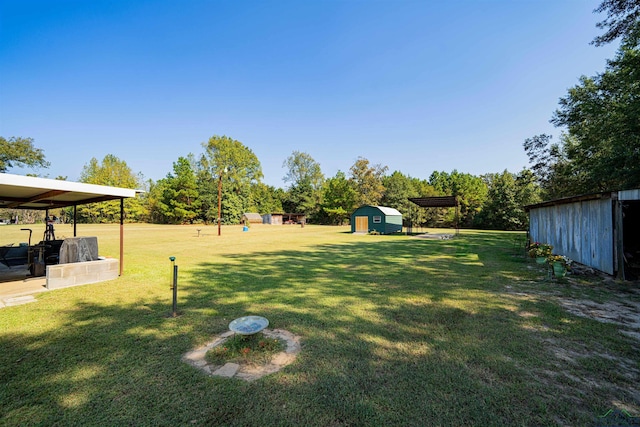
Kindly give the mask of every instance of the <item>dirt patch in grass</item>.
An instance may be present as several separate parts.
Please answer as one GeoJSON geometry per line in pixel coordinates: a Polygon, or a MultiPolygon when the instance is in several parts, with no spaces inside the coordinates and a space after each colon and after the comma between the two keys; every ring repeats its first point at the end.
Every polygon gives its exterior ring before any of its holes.
{"type": "MultiPolygon", "coordinates": [[[[556,289],[545,286],[539,286],[540,282],[521,282],[515,286],[507,286],[507,292],[526,298],[532,297],[556,302],[568,312],[574,315],[595,320],[599,322],[613,324],[620,327],[620,332],[640,342],[640,282],[624,282],[623,285],[607,277],[591,277],[586,279],[580,276],[568,276],[559,281],[545,280],[546,284],[555,285],[556,289]],[[585,295],[590,291],[596,298],[585,295]]],[[[523,317],[534,317],[533,313],[523,311],[519,314],[523,317]]]]}
{"type": "Polygon", "coordinates": [[[633,338],[640,342],[640,304],[636,301],[609,301],[600,303],[590,300],[582,299],[558,298],[559,303],[570,313],[605,323],[611,323],[621,327],[620,332],[633,338]]]}
{"type": "Polygon", "coordinates": [[[577,407],[589,399],[603,408],[603,414],[608,410],[624,411],[635,416],[640,415],[640,364],[637,356],[640,352],[640,282],[617,282],[608,277],[595,275],[587,276],[574,275],[560,280],[523,281],[507,287],[507,292],[525,302],[525,307],[517,313],[523,320],[532,321],[526,328],[535,332],[549,355],[548,368],[530,373],[551,390],[559,390],[570,400],[574,400],[577,407]],[[614,328],[581,321],[572,316],[614,326],[614,328]],[[586,334],[594,339],[586,341],[577,338],[586,334]]]}

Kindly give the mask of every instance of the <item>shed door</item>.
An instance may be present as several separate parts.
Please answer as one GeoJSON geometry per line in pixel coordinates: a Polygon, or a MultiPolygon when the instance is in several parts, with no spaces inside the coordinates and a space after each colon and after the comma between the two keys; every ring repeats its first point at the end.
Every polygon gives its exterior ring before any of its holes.
{"type": "Polygon", "coordinates": [[[368,217],[366,216],[356,216],[355,219],[355,223],[356,227],[355,228],[355,232],[368,232],[368,217]]]}

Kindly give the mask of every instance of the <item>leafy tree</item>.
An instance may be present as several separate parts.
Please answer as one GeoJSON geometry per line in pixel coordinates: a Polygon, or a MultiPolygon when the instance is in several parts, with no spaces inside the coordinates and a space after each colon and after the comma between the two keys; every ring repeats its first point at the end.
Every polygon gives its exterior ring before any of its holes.
{"type": "Polygon", "coordinates": [[[476,218],[476,223],[486,228],[509,230],[517,230],[521,225],[516,213],[519,207],[516,200],[516,193],[515,178],[512,174],[505,170],[502,174],[488,174],[483,177],[487,183],[488,189],[488,196],[484,203],[483,208],[476,218]]]}
{"type": "Polygon", "coordinates": [[[206,219],[217,218],[218,184],[222,181],[222,209],[221,216],[223,221],[227,223],[239,223],[243,213],[248,210],[250,203],[250,197],[251,185],[260,181],[263,177],[260,163],[256,155],[248,148],[240,142],[225,136],[212,136],[207,143],[202,143],[206,153],[201,157],[198,179],[200,194],[204,191],[210,195],[215,194],[215,205],[211,205],[212,197],[203,197],[203,206],[206,210],[206,219]],[[211,213],[216,215],[212,218],[211,213]]]}
{"type": "Polygon", "coordinates": [[[195,164],[195,169],[197,188],[199,199],[201,203],[199,219],[205,223],[209,223],[214,222],[217,218],[217,198],[218,200],[217,186],[215,183],[215,179],[211,173],[211,169],[209,166],[209,159],[202,153],[195,164]]]}
{"type": "Polygon", "coordinates": [[[394,171],[390,176],[383,177],[382,182],[384,189],[384,193],[381,201],[382,205],[397,209],[404,214],[404,213],[408,212],[409,203],[408,198],[418,196],[413,186],[411,179],[398,171],[394,171]]]}
{"type": "MultiPolygon", "coordinates": [[[[440,195],[456,196],[460,205],[460,215],[459,224],[464,227],[469,227],[473,224],[475,215],[479,213],[487,196],[487,185],[481,178],[467,173],[461,173],[455,170],[450,174],[443,172],[433,172],[428,181],[440,195]]],[[[453,226],[455,222],[455,211],[452,207],[446,210],[446,214],[443,219],[448,226],[453,226]]]]}
{"type": "MultiPolygon", "coordinates": [[[[412,202],[408,205],[409,209],[406,218],[412,225],[429,226],[436,226],[438,218],[442,217],[442,211],[446,211],[444,209],[428,208],[420,208],[412,202]]],[[[412,184],[415,191],[415,197],[432,197],[440,194],[435,189],[427,180],[423,180],[416,178],[412,178],[412,184]]]]}
{"type": "Polygon", "coordinates": [[[357,194],[356,203],[357,206],[366,205],[370,205],[374,206],[379,205],[384,194],[383,177],[389,167],[378,164],[370,166],[369,160],[359,157],[350,169],[350,180],[353,184],[357,194]]]}
{"type": "Polygon", "coordinates": [[[154,205],[156,212],[163,223],[173,223],[178,224],[187,222],[192,223],[198,217],[201,204],[198,196],[196,176],[189,160],[184,157],[180,157],[173,165],[174,174],[167,174],[167,177],[159,181],[155,188],[159,191],[154,191],[154,195],[157,194],[157,199],[154,205]]]}
{"type": "Polygon", "coordinates": [[[326,180],[323,191],[323,201],[322,206],[323,218],[323,222],[335,225],[341,225],[349,221],[350,215],[356,207],[356,202],[357,194],[352,183],[347,178],[343,171],[338,171],[335,176],[326,180]]]}
{"type": "Polygon", "coordinates": [[[45,161],[45,156],[42,150],[34,147],[32,138],[12,137],[7,140],[0,136],[0,172],[3,173],[9,169],[16,166],[41,167],[46,168],[50,166],[49,162],[45,161]]]}
{"type": "Polygon", "coordinates": [[[285,182],[290,184],[288,191],[288,196],[285,202],[285,208],[290,212],[303,213],[309,217],[313,218],[318,216],[321,202],[322,192],[322,187],[324,180],[320,165],[308,154],[303,152],[295,151],[283,162],[283,167],[287,168],[287,173],[284,178],[285,182]]]}
{"type": "Polygon", "coordinates": [[[298,185],[290,187],[285,194],[285,198],[283,201],[283,207],[286,212],[293,213],[303,213],[308,217],[317,216],[317,208],[319,207],[318,200],[319,195],[316,192],[308,183],[303,183],[298,185]]]}
{"type": "Polygon", "coordinates": [[[522,230],[527,228],[528,218],[523,206],[539,202],[539,194],[535,179],[531,171],[525,170],[516,175],[505,170],[502,174],[488,174],[483,176],[488,188],[487,197],[481,211],[476,218],[476,225],[485,228],[507,230],[522,230]]]}
{"type": "Polygon", "coordinates": [[[560,99],[560,108],[555,112],[552,122],[557,126],[567,127],[570,136],[574,138],[566,148],[567,157],[581,174],[583,188],[589,188],[593,191],[615,190],[633,188],[640,185],[640,107],[640,88],[638,76],[640,72],[640,50],[623,47],[614,60],[609,62],[605,72],[592,78],[582,77],[579,85],[569,89],[568,95],[560,99]]]}
{"type": "Polygon", "coordinates": [[[552,135],[540,134],[525,140],[524,145],[524,149],[529,158],[531,168],[536,175],[541,185],[548,186],[552,180],[553,166],[558,160],[559,154],[559,145],[551,145],[552,135]]]}
{"type": "Polygon", "coordinates": [[[146,222],[155,223],[168,223],[169,221],[164,214],[164,208],[162,199],[164,194],[166,182],[163,178],[157,181],[149,180],[147,184],[148,190],[145,199],[145,204],[149,215],[145,219],[146,222]]]}
{"type": "Polygon", "coordinates": [[[618,38],[622,38],[624,43],[633,45],[637,45],[640,34],[640,1],[636,0],[604,0],[594,11],[600,13],[607,12],[607,18],[595,25],[601,29],[606,29],[605,33],[595,38],[592,43],[599,46],[612,42],[618,38]]]}
{"type": "Polygon", "coordinates": [[[383,178],[383,183],[385,190],[381,203],[385,206],[393,207],[402,213],[404,221],[408,224],[416,225],[419,224],[426,224],[436,216],[434,210],[421,208],[416,205],[407,199],[414,197],[427,197],[435,195],[435,189],[426,181],[406,176],[398,171],[394,171],[391,175],[383,178]]]}
{"type": "MultiPolygon", "coordinates": [[[[529,169],[524,169],[516,175],[516,197],[518,205],[523,208],[528,205],[536,204],[542,201],[541,193],[541,189],[537,183],[535,176],[529,169]]],[[[523,224],[528,223],[528,214],[522,210],[523,224]]]]}
{"type": "Polygon", "coordinates": [[[276,213],[283,213],[282,200],[284,193],[282,189],[276,189],[275,187],[267,185],[263,183],[254,183],[251,185],[250,198],[250,206],[248,210],[251,212],[256,212],[261,214],[276,213]]]}
{"type": "Polygon", "coordinates": [[[101,185],[126,188],[135,188],[139,187],[140,179],[139,175],[134,174],[126,162],[111,154],[107,154],[100,164],[95,157],[90,160],[89,164],[84,165],[80,177],[80,182],[101,185]]]}
{"type": "Polygon", "coordinates": [[[567,95],[560,99],[559,107],[555,112],[551,121],[555,126],[566,128],[558,144],[552,144],[548,135],[540,135],[525,141],[525,150],[529,156],[533,171],[537,176],[547,198],[553,198],[583,193],[634,188],[640,185],[640,123],[637,119],[640,115],[640,88],[638,76],[640,72],[640,53],[638,49],[638,38],[640,34],[640,2],[636,0],[604,0],[595,12],[607,12],[607,18],[596,26],[608,30],[592,42],[597,45],[609,43],[618,38],[622,38],[622,43],[614,59],[609,61],[604,72],[592,77],[581,76],[578,86],[569,89],[567,95]]]}
{"type": "Polygon", "coordinates": [[[576,138],[564,133],[560,136],[560,143],[552,143],[551,135],[541,134],[525,140],[524,147],[532,166],[530,171],[539,185],[541,193],[544,199],[553,199],[595,191],[586,184],[584,169],[580,169],[578,163],[570,161],[568,153],[576,144],[576,138]]]}
{"type": "MultiPolygon", "coordinates": [[[[92,158],[88,164],[84,166],[80,176],[80,182],[125,188],[135,189],[140,188],[143,176],[134,174],[126,162],[108,153],[99,164],[96,158],[92,158]]],[[[95,223],[109,223],[118,222],[120,218],[120,201],[109,201],[78,206],[77,214],[79,220],[95,223]]],[[[130,222],[135,222],[148,217],[148,211],[139,198],[128,198],[124,200],[125,219],[130,222]]]]}
{"type": "Polygon", "coordinates": [[[283,163],[283,167],[287,168],[287,173],[283,179],[287,183],[293,186],[300,185],[308,185],[315,189],[321,189],[324,179],[321,169],[320,164],[315,161],[309,154],[298,151],[294,151],[283,163]]]}
{"type": "Polygon", "coordinates": [[[247,187],[233,187],[227,186],[227,188],[223,187],[222,196],[222,218],[223,224],[237,224],[241,222],[243,213],[250,211],[249,207],[250,199],[250,189],[247,187]]]}

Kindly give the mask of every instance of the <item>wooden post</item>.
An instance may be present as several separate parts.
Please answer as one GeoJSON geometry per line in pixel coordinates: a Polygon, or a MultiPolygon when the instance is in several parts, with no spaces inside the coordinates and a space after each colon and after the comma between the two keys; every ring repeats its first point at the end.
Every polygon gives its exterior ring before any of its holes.
{"type": "Polygon", "coordinates": [[[619,280],[625,280],[625,274],[624,269],[625,265],[624,258],[624,242],[623,235],[624,237],[623,220],[623,203],[617,199],[613,201],[614,211],[614,231],[613,235],[614,241],[614,265],[616,270],[616,278],[619,280]]]}
{"type": "Polygon", "coordinates": [[[455,200],[455,205],[456,212],[455,216],[456,226],[456,236],[460,235],[459,234],[459,203],[456,195],[455,200]]]}
{"type": "Polygon", "coordinates": [[[218,236],[222,235],[221,234],[221,203],[222,183],[222,173],[220,173],[218,185],[218,236]]]}
{"type": "Polygon", "coordinates": [[[123,220],[124,216],[124,198],[120,198],[120,254],[119,271],[119,275],[122,276],[123,272],[124,251],[123,248],[123,230],[124,224],[123,220]]]}

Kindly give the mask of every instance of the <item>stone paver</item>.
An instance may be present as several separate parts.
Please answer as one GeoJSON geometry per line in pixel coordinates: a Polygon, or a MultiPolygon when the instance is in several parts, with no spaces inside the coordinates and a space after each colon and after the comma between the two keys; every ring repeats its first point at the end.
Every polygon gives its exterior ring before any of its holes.
{"type": "Polygon", "coordinates": [[[7,298],[3,300],[2,301],[6,307],[13,306],[15,306],[25,304],[38,301],[31,295],[26,295],[28,296],[23,296],[17,297],[7,298]]]}
{"type": "Polygon", "coordinates": [[[234,363],[226,363],[226,364],[212,373],[214,375],[230,378],[234,376],[239,369],[240,367],[238,364],[234,363]]]}

